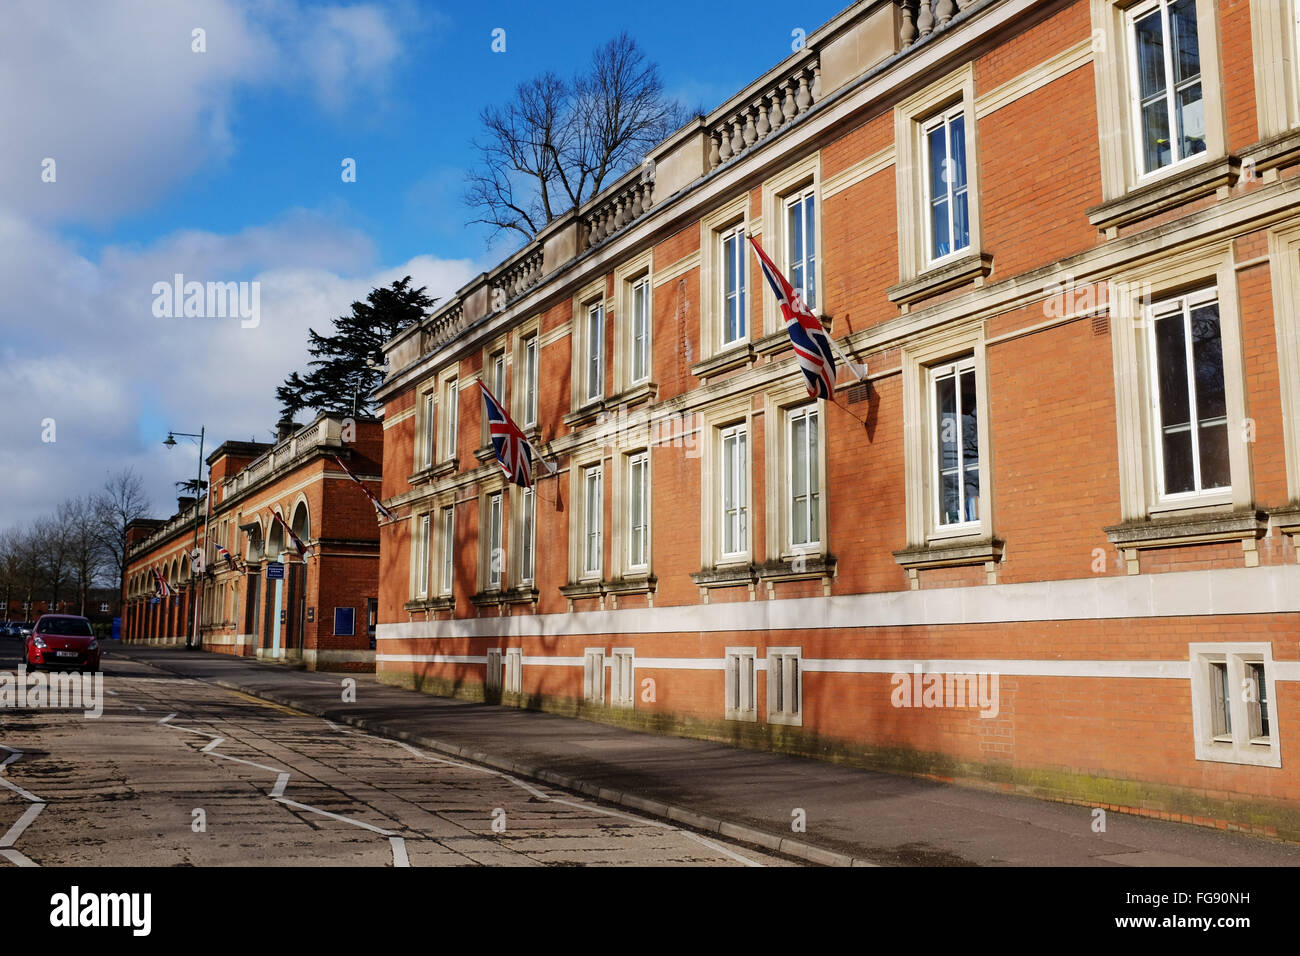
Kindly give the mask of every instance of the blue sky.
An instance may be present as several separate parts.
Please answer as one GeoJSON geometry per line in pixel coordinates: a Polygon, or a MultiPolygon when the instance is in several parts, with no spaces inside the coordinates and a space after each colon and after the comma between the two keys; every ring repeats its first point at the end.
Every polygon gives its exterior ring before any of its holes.
{"type": "Polygon", "coordinates": [[[814,0],[797,8],[764,0],[741,5],[664,1],[654,6],[595,2],[438,4],[413,0],[314,2],[310,0],[8,0],[0,40],[0,270],[0,492],[0,529],[50,512],[61,498],[96,490],[108,473],[129,465],[144,475],[158,514],[171,513],[174,482],[193,475],[194,449],[163,449],[165,430],[207,431],[213,440],[267,438],[277,415],[274,388],[288,372],[305,366],[307,327],[325,328],[351,301],[408,273],[442,297],[502,258],[510,246],[471,226],[460,195],[481,108],[507,99],[517,83],[547,69],[570,76],[599,44],[626,29],[660,66],[667,90],[687,107],[710,109],[790,53],[794,29],[810,32],[842,9],[842,0],[814,0]],[[256,281],[260,289],[260,321],[251,329],[229,319],[158,317],[152,287],[178,273],[199,281],[256,281]],[[340,162],[356,159],[357,182],[342,183],[340,162]],[[506,30],[504,54],[490,49],[496,28],[506,30]],[[203,28],[206,52],[192,50],[194,28],[203,28]],[[46,419],[57,423],[56,441],[44,441],[46,419]],[[45,182],[41,173],[52,159],[56,176],[45,182]]]}

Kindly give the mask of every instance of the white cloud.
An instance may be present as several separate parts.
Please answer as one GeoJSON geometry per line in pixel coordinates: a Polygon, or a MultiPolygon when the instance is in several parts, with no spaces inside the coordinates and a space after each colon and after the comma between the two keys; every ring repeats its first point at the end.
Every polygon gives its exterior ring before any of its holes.
{"type": "Polygon", "coordinates": [[[144,248],[111,248],[93,262],[46,232],[12,217],[0,216],[0,284],[7,292],[0,320],[0,462],[0,528],[50,511],[61,498],[97,489],[106,474],[131,464],[144,476],[158,512],[169,514],[174,506],[174,482],[193,475],[196,449],[164,449],[160,443],[169,427],[188,432],[206,426],[210,449],[225,439],[266,439],[278,412],[273,390],[291,370],[305,369],[307,328],[323,329],[373,288],[410,274],[434,296],[448,296],[481,270],[477,262],[420,256],[398,266],[375,267],[369,238],[301,212],[227,236],[191,231],[167,237],[144,248]],[[256,280],[261,288],[261,321],[257,328],[244,328],[233,318],[156,318],[151,311],[153,282],[169,280],[176,271],[198,281],[256,280]],[[56,419],[57,442],[42,442],[42,421],[56,419]]]}
{"type": "Polygon", "coordinates": [[[297,0],[263,0],[253,4],[230,0],[101,0],[76,5],[77,16],[69,16],[69,5],[41,0],[9,0],[5,5],[0,49],[0,206],[40,220],[105,224],[120,215],[149,205],[204,164],[226,160],[237,147],[229,129],[237,95],[241,90],[272,87],[300,93],[329,110],[371,101],[385,89],[388,73],[403,52],[396,18],[406,22],[402,6],[395,13],[374,3],[351,6],[307,5],[297,0]],[[41,182],[42,163],[46,158],[55,160],[56,183],[41,182]],[[192,50],[194,29],[204,29],[205,53],[192,50]]]}

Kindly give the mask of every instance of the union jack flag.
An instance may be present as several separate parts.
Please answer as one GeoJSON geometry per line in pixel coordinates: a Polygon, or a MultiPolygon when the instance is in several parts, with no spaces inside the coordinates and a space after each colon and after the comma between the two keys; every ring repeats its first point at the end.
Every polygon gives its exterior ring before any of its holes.
{"type": "Polygon", "coordinates": [[[177,592],[169,585],[163,575],[155,567],[151,569],[156,582],[156,590],[157,596],[164,598],[172,596],[177,592]]]}
{"type": "Polygon", "coordinates": [[[224,546],[218,545],[217,550],[218,554],[229,564],[232,569],[242,574],[244,571],[237,563],[234,557],[224,546]]]}
{"type": "Polygon", "coordinates": [[[380,502],[378,498],[367,488],[360,478],[355,475],[337,455],[333,458],[339,466],[352,480],[358,484],[369,499],[376,510],[377,515],[391,520],[395,520],[396,516],[380,502]]]}
{"type": "Polygon", "coordinates": [[[300,557],[304,559],[310,557],[310,553],[302,541],[293,531],[289,525],[278,512],[272,511],[272,516],[276,520],[291,539],[300,557]]]}
{"type": "Polygon", "coordinates": [[[524,488],[529,488],[532,484],[531,462],[533,451],[531,444],[503,407],[492,395],[481,379],[479,383],[484,401],[491,439],[499,466],[510,481],[524,488]]]}
{"type": "Polygon", "coordinates": [[[804,375],[810,396],[829,400],[833,397],[836,372],[832,342],[817,317],[813,315],[801,297],[766,255],[757,241],[751,235],[750,240],[759,259],[762,270],[772,288],[783,315],[799,366],[804,375]]]}

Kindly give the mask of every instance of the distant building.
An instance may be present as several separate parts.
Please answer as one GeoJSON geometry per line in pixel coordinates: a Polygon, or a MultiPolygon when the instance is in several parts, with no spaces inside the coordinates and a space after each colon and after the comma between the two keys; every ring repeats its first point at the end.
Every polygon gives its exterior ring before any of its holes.
{"type": "Polygon", "coordinates": [[[128,641],[182,644],[193,628],[195,594],[189,565],[196,527],[204,562],[197,580],[200,598],[197,642],[209,651],[304,663],[311,670],[364,670],[373,668],[373,629],[378,595],[379,533],[374,510],[360,488],[337,466],[335,455],[378,493],[383,429],[375,418],[347,419],[321,414],[306,428],[285,428],[276,443],[226,442],[207,458],[212,507],[208,516],[206,497],[196,505],[184,500],[177,515],[163,523],[152,522],[133,530],[127,579],[125,636],[128,641]],[[272,512],[280,515],[306,547],[309,557],[304,561],[272,512]],[[155,568],[178,592],[169,598],[158,599],[155,568]]]}

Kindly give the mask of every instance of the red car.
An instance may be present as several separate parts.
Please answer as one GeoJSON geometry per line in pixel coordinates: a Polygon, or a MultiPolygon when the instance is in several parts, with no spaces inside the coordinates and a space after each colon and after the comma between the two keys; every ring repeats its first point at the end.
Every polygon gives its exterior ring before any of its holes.
{"type": "Polygon", "coordinates": [[[23,649],[23,662],[29,670],[41,666],[60,670],[74,668],[96,672],[100,669],[100,648],[89,620],[82,616],[58,614],[45,614],[38,619],[30,635],[25,638],[23,649]]]}

